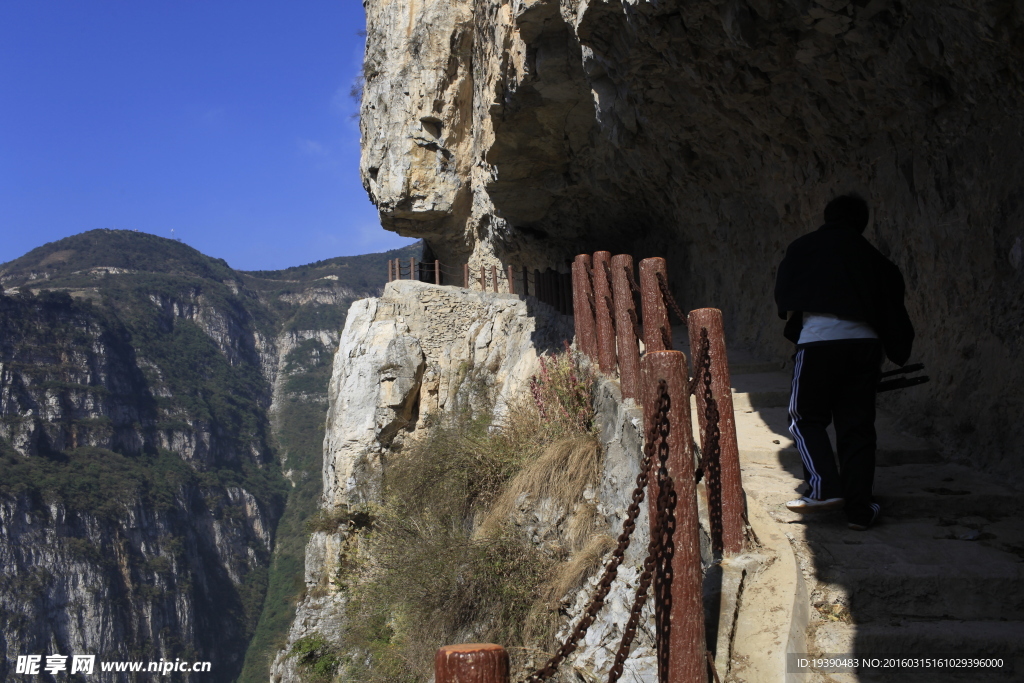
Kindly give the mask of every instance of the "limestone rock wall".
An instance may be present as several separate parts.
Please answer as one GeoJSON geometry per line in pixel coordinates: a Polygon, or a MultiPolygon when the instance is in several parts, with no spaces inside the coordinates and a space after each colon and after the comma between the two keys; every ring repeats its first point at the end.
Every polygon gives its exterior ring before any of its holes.
{"type": "Polygon", "coordinates": [[[722,307],[732,342],[753,346],[781,360],[789,353],[771,302],[775,268],[790,240],[819,226],[823,205],[835,194],[853,190],[865,195],[875,212],[866,236],[902,268],[908,283],[908,306],[919,333],[914,358],[927,363],[932,383],[884,399],[907,423],[945,439],[953,453],[1000,473],[1019,473],[1024,439],[1024,365],[1019,361],[1024,320],[1024,137],[1024,8],[1020,3],[947,0],[366,0],[368,33],[362,123],[362,176],[386,228],[422,238],[447,263],[561,266],[576,253],[598,249],[668,257],[673,290],[684,305],[722,307]]]}
{"type": "Polygon", "coordinates": [[[441,287],[408,280],[389,283],[380,299],[366,299],[353,303],[341,339],[329,391],[330,404],[324,448],[324,503],[326,507],[374,501],[378,491],[383,455],[389,448],[400,448],[402,440],[432,416],[457,409],[459,400],[471,403],[482,398],[493,403],[496,415],[501,414],[508,399],[524,392],[529,378],[535,371],[537,354],[572,339],[571,321],[545,305],[511,295],[481,293],[453,287],[441,287]]]}
{"type": "MultiPolygon", "coordinates": [[[[322,507],[329,512],[343,506],[377,502],[389,453],[399,449],[434,417],[456,410],[479,410],[490,405],[499,417],[511,398],[524,395],[530,377],[536,372],[538,354],[558,349],[574,335],[571,320],[533,299],[402,280],[389,283],[380,298],[362,299],[352,304],[339,343],[331,378],[324,450],[322,507]]],[[[342,643],[345,594],[332,584],[346,531],[315,532],[306,546],[306,593],[298,605],[285,648],[279,652],[271,667],[272,683],[297,682],[301,679],[290,651],[296,640],[317,633],[336,645],[342,643]]]]}

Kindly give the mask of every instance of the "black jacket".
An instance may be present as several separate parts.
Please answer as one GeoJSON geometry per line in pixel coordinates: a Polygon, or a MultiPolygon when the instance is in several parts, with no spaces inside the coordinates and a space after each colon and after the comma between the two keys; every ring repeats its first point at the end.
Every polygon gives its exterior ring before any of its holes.
{"type": "Polygon", "coordinates": [[[858,232],[848,228],[827,224],[816,231],[800,237],[789,246],[778,271],[775,293],[779,316],[785,320],[788,311],[797,312],[785,327],[784,335],[795,343],[799,337],[802,321],[801,313],[806,311],[832,314],[840,317],[868,322],[878,335],[889,359],[900,365],[905,364],[910,354],[915,333],[904,304],[904,280],[897,266],[887,259],[858,232]]]}

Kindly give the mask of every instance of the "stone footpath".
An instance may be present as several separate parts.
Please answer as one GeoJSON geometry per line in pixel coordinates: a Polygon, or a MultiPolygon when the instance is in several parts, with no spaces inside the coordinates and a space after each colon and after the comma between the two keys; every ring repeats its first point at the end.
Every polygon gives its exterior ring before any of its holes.
{"type": "MultiPolygon", "coordinates": [[[[893,417],[880,412],[878,419],[878,464],[875,480],[875,498],[882,506],[882,519],[866,533],[849,530],[841,512],[802,516],[788,511],[783,503],[804,493],[801,462],[786,424],[792,366],[757,362],[741,350],[732,350],[730,362],[743,480],[749,507],[768,515],[772,536],[776,530],[788,539],[801,576],[787,587],[797,596],[791,619],[797,630],[806,623],[806,653],[819,654],[931,656],[952,655],[1016,658],[1016,672],[1007,675],[985,670],[922,669],[884,672],[789,674],[776,680],[823,682],[1024,680],[1024,496],[1003,483],[963,465],[946,462],[932,445],[902,432],[893,417]]],[[[764,617],[761,604],[745,604],[742,592],[736,627],[737,639],[764,617]]],[[[727,680],[744,681],[742,662],[735,661],[727,680]]],[[[790,639],[787,650],[797,652],[800,639],[790,639]]],[[[734,641],[733,654],[744,646],[734,641]]]]}

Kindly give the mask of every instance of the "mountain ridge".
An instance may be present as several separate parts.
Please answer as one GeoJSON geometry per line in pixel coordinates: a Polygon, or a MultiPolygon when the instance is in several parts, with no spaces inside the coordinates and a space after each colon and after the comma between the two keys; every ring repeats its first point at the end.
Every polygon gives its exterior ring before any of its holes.
{"type": "Polygon", "coordinates": [[[386,279],[386,259],[414,255],[417,245],[379,254],[334,258],[278,271],[242,272],[183,243],[133,231],[94,230],[43,245],[0,267],[0,451],[5,475],[0,485],[0,599],[0,679],[7,679],[18,654],[96,653],[102,659],[189,657],[219,662],[214,680],[235,680],[253,637],[272,650],[293,597],[290,591],[302,569],[301,538],[306,503],[317,498],[329,362],[352,300],[379,293],[386,279]],[[270,594],[273,610],[261,619],[270,594]],[[288,540],[299,534],[297,550],[288,540]]]}

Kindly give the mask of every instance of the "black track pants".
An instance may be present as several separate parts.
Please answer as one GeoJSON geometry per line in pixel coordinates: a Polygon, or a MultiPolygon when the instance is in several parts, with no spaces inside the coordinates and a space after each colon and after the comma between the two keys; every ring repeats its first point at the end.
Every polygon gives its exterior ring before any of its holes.
{"type": "Polygon", "coordinates": [[[872,514],[870,507],[875,464],[876,434],[874,425],[876,388],[880,377],[882,346],[877,340],[841,340],[797,347],[789,408],[790,428],[803,463],[805,478],[810,488],[809,496],[818,499],[841,497],[846,499],[845,511],[850,522],[869,522],[872,514]],[[825,428],[833,420],[835,424],[838,464],[825,428]]]}

